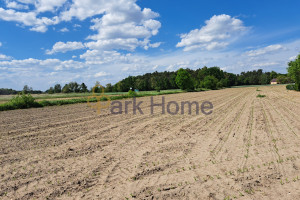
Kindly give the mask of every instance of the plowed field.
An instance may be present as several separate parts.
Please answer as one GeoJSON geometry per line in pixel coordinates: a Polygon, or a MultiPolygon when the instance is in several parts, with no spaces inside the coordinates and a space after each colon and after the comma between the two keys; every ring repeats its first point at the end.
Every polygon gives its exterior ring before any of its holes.
{"type": "MultiPolygon", "coordinates": [[[[161,108],[155,106],[153,115],[150,111],[150,97],[137,98],[137,101],[143,101],[141,107],[144,113],[134,115],[129,108],[128,114],[112,115],[109,109],[103,110],[100,115],[85,104],[72,105],[0,112],[0,199],[227,199],[300,199],[300,93],[286,90],[284,86],[271,86],[258,88],[236,88],[213,91],[165,95],[166,102],[196,101],[200,103],[204,101],[211,101],[214,106],[212,115],[196,114],[194,109],[191,116],[187,113],[180,115],[161,114],[161,108]],[[258,94],[267,95],[263,98],[257,98],[258,94]]],[[[163,96],[154,96],[155,103],[161,103],[163,96]]]]}

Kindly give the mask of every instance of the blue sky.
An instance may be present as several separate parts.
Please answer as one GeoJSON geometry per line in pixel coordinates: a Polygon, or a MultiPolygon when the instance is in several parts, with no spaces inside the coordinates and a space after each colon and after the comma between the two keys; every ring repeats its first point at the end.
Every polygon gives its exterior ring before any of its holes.
{"type": "Polygon", "coordinates": [[[236,73],[249,70],[260,69],[267,71],[274,70],[286,74],[287,63],[300,53],[300,16],[299,12],[300,2],[295,0],[283,1],[222,1],[216,0],[206,1],[192,0],[188,1],[178,0],[169,1],[149,0],[71,0],[0,0],[0,88],[8,88],[21,89],[26,84],[36,89],[44,90],[57,83],[65,84],[71,81],[84,82],[90,87],[98,80],[101,84],[114,83],[130,75],[137,75],[155,71],[171,71],[188,67],[193,69],[205,67],[218,66],[229,72],[236,73]]]}

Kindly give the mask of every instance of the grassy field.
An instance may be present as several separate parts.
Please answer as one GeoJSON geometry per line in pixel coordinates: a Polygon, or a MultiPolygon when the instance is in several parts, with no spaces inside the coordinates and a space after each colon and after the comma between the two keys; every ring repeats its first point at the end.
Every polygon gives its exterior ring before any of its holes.
{"type": "MultiPolygon", "coordinates": [[[[83,98],[86,99],[90,96],[94,96],[93,95],[92,93],[67,93],[69,94],[63,93],[58,93],[54,94],[35,94],[31,95],[38,101],[47,100],[60,100],[81,99],[83,98]]],[[[184,92],[179,89],[175,89],[173,90],[161,90],[161,92],[153,91],[141,91],[136,94],[140,95],[150,95],[169,94],[184,92]]],[[[9,101],[14,97],[17,95],[0,95],[0,105],[9,101]]],[[[112,92],[110,93],[104,93],[104,95],[113,96],[127,95],[129,93],[127,92],[112,92]]],[[[101,95],[100,93],[96,93],[96,95],[101,95]]]]}
{"type": "Polygon", "coordinates": [[[43,95],[43,94],[31,96],[25,95],[18,96],[14,95],[2,97],[2,102],[0,99],[0,111],[31,108],[34,107],[57,106],[69,104],[85,103],[89,102],[106,101],[109,99],[113,101],[113,100],[117,100],[135,97],[140,97],[173,94],[182,93],[186,91],[178,90],[164,90],[159,92],[155,91],[146,91],[129,94],[124,92],[116,93],[95,94],[91,93],[83,93],[63,94],[43,95]],[[99,98],[96,97],[101,97],[99,98]]]}

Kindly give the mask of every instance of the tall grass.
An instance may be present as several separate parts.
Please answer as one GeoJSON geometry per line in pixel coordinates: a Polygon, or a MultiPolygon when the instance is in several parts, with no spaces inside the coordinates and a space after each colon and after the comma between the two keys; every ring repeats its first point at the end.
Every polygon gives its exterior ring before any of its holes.
{"type": "MultiPolygon", "coordinates": [[[[70,104],[84,103],[91,102],[97,102],[97,98],[95,96],[89,99],[87,98],[72,99],[60,100],[45,100],[37,102],[36,102],[34,97],[32,97],[29,93],[28,95],[24,94],[19,94],[11,99],[8,103],[0,104],[0,111],[12,110],[19,109],[23,109],[40,107],[51,106],[58,106],[70,104]]],[[[124,94],[116,96],[109,96],[109,97],[111,101],[116,100],[126,99],[126,98],[151,96],[162,95],[181,93],[185,92],[184,91],[178,90],[165,90],[167,91],[156,92],[158,91],[142,92],[137,93],[133,92],[129,94],[124,93],[124,94]]],[[[106,101],[109,99],[106,97],[101,97],[100,101],[106,101]]],[[[92,94],[88,93],[90,97],[92,94]]]]}

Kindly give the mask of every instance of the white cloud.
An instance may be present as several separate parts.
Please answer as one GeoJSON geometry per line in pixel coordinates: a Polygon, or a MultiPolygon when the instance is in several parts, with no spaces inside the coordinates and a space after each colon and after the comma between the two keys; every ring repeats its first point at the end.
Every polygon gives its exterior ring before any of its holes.
{"type": "Polygon", "coordinates": [[[69,29],[65,27],[65,28],[60,29],[59,31],[62,32],[69,32],[69,29]]]}
{"type": "Polygon", "coordinates": [[[6,9],[0,8],[0,19],[7,21],[14,21],[26,26],[31,26],[30,30],[40,32],[46,32],[47,30],[47,26],[52,25],[58,24],[59,22],[59,20],[57,16],[53,17],[52,19],[45,17],[37,18],[37,13],[32,11],[28,12],[19,12],[12,9],[4,10],[6,9]]]}
{"type": "Polygon", "coordinates": [[[0,46],[1,48],[2,44],[0,41],[0,46]]]}
{"type": "Polygon", "coordinates": [[[275,44],[277,45],[270,45],[266,47],[254,50],[253,50],[246,52],[247,55],[251,57],[262,55],[270,53],[278,52],[277,51],[285,49],[281,46],[283,45],[275,44]]]}
{"type": "Polygon", "coordinates": [[[80,42],[66,42],[68,43],[61,42],[57,42],[57,44],[56,42],[52,48],[52,50],[46,50],[46,54],[50,55],[56,53],[60,52],[64,53],[68,51],[71,51],[85,48],[85,46],[80,42]]]}
{"type": "Polygon", "coordinates": [[[91,35],[87,38],[95,41],[93,41],[88,43],[87,46],[92,49],[111,50],[115,50],[119,49],[132,51],[139,47],[145,48],[154,47],[158,46],[158,43],[152,45],[150,42],[150,38],[158,33],[158,31],[161,26],[160,22],[153,19],[159,16],[159,14],[154,12],[150,9],[146,8],[142,9],[132,0],[123,0],[121,1],[113,1],[108,3],[104,3],[102,8],[103,14],[104,14],[102,18],[98,18],[91,20],[94,24],[91,28],[92,30],[97,31],[97,34],[91,35]]]}
{"type": "Polygon", "coordinates": [[[37,0],[35,3],[35,5],[37,12],[55,11],[55,8],[58,8],[62,6],[66,1],[67,0],[37,0]]]}
{"type": "Polygon", "coordinates": [[[181,41],[175,47],[184,47],[184,51],[189,51],[197,49],[204,49],[211,50],[223,48],[227,46],[236,39],[248,30],[248,28],[244,26],[242,21],[228,15],[222,14],[224,15],[215,15],[209,20],[205,21],[205,26],[201,27],[201,29],[195,29],[186,34],[181,34],[181,41]]]}
{"type": "Polygon", "coordinates": [[[74,24],[73,26],[75,29],[78,28],[83,27],[79,24],[74,24]]]}
{"type": "MultiPolygon", "coordinates": [[[[0,60],[10,60],[13,59],[9,56],[3,55],[5,54],[0,54],[0,60]]],[[[1,46],[1,45],[0,44],[0,46],[1,46]]]]}
{"type": "Polygon", "coordinates": [[[15,1],[12,1],[6,0],[6,6],[7,8],[18,9],[27,9],[25,10],[29,9],[28,5],[26,5],[20,4],[15,1]]]}
{"type": "Polygon", "coordinates": [[[99,72],[95,74],[94,77],[98,78],[99,77],[104,77],[109,75],[111,75],[105,72],[99,72]]]}
{"type": "Polygon", "coordinates": [[[269,62],[265,63],[261,63],[253,64],[253,67],[262,67],[271,66],[275,66],[279,64],[280,63],[274,62],[269,62]]]}

